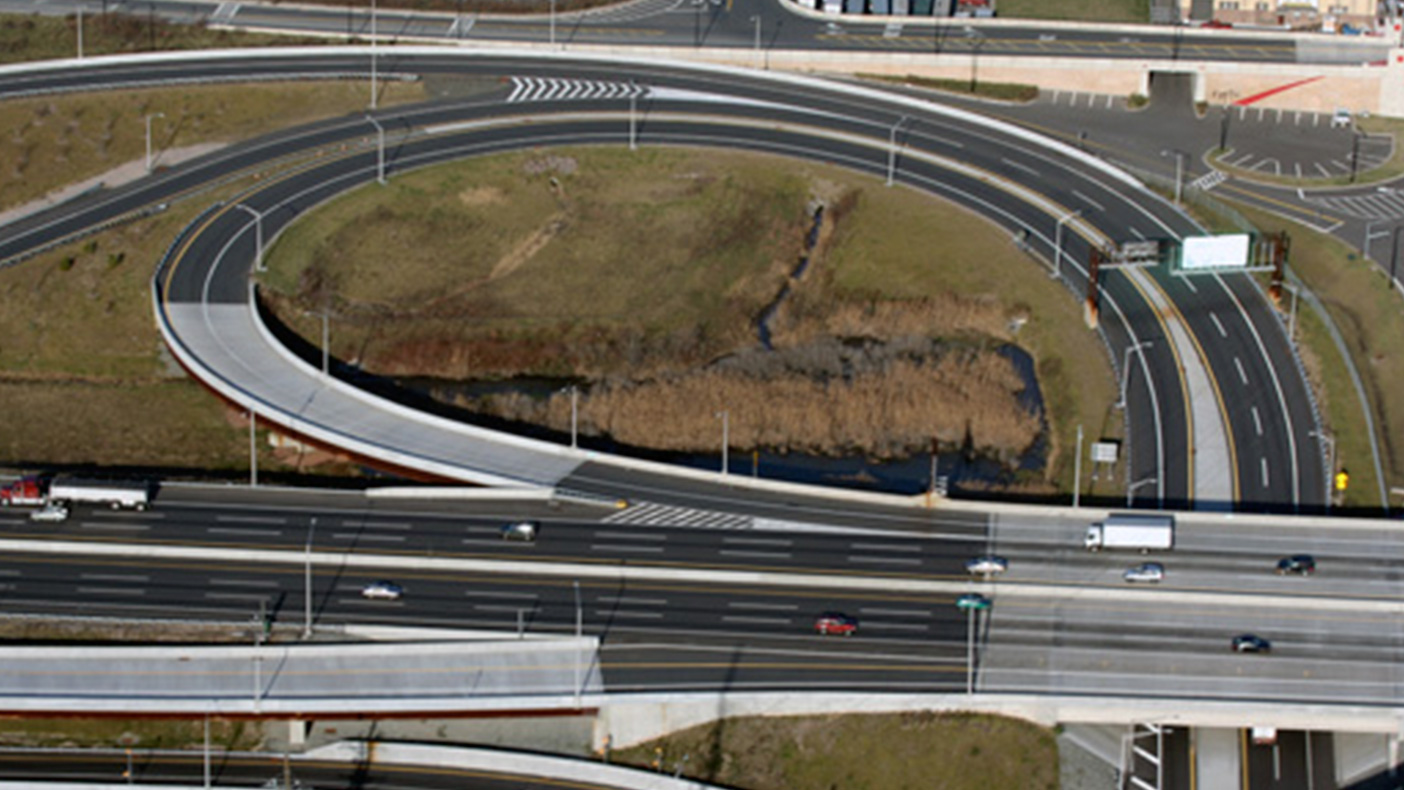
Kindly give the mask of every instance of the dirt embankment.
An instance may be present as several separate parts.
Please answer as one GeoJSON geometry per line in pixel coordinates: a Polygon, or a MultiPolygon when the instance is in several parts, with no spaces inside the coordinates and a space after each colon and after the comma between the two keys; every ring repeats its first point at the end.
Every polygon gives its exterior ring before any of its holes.
{"type": "MultiPolygon", "coordinates": [[[[812,178],[790,191],[776,221],[775,193],[708,173],[687,173],[686,185],[645,189],[651,207],[601,206],[577,177],[574,161],[570,168],[522,166],[522,177],[548,181],[555,199],[542,208],[536,223],[497,245],[494,258],[475,262],[431,298],[363,300],[349,299],[329,261],[306,268],[296,294],[270,297],[276,311],[292,324],[307,306],[334,300],[341,355],[380,375],[464,380],[555,377],[580,381],[579,426],[582,436],[601,435],[632,446],[681,452],[717,450],[719,412],[728,413],[731,448],[890,458],[927,450],[933,437],[1011,461],[1028,449],[1039,435],[1042,419],[1018,403],[1024,383],[1000,348],[1012,340],[1011,323],[1027,311],[990,295],[966,296],[945,292],[912,299],[885,298],[876,283],[870,293],[838,287],[828,261],[861,207],[861,189],[812,178]],[[501,293],[519,279],[569,276],[542,266],[559,247],[588,248],[591,233],[612,217],[628,217],[632,236],[678,256],[676,264],[650,270],[651,279],[617,282],[664,300],[686,286],[719,247],[761,256],[751,273],[722,286],[715,308],[691,322],[591,320],[575,315],[514,321],[501,293]],[[728,206],[735,213],[701,233],[678,231],[679,222],[652,221],[681,197],[728,206]],[[767,324],[773,349],[764,349],[757,337],[756,322],[786,288],[767,324]],[[817,204],[827,208],[817,237],[810,219],[817,204]]],[[[458,404],[486,414],[569,431],[570,394],[559,392],[543,398],[520,392],[456,399],[458,404]]],[[[372,225],[394,224],[393,209],[378,208],[365,216],[372,225]]],[[[473,193],[506,200],[514,185],[499,193],[480,186],[473,193]]],[[[574,258],[570,265],[632,266],[632,260],[586,263],[574,258]]],[[[484,201],[465,201],[456,194],[457,209],[484,201]]],[[[355,249],[346,239],[335,248],[355,249]]]]}

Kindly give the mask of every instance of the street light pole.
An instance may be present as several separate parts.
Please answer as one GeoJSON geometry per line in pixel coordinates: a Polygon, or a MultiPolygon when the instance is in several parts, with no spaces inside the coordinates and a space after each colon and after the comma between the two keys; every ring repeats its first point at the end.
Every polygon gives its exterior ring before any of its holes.
{"type": "Polygon", "coordinates": [[[571,449],[578,449],[578,398],[579,390],[577,385],[571,385],[570,389],[571,399],[571,449]]]}
{"type": "Polygon", "coordinates": [[[1116,405],[1118,409],[1126,409],[1128,383],[1130,370],[1129,365],[1130,356],[1134,352],[1141,353],[1144,349],[1153,345],[1152,341],[1143,341],[1126,347],[1123,360],[1122,377],[1120,391],[1120,399],[1116,405]]]}
{"type": "Polygon", "coordinates": [[[898,131],[902,124],[908,120],[907,116],[903,114],[890,129],[886,186],[890,187],[894,184],[896,161],[896,136],[898,131]]]}
{"type": "Polygon", "coordinates": [[[265,271],[263,256],[263,240],[262,225],[263,213],[256,210],[242,203],[235,204],[235,208],[241,209],[249,213],[254,217],[256,246],[255,267],[256,271],[260,272],[265,271]]]}
{"type": "Polygon", "coordinates": [[[1064,215],[1057,220],[1055,224],[1054,263],[1054,270],[1051,276],[1055,279],[1061,279],[1061,259],[1063,256],[1063,247],[1062,243],[1063,233],[1063,227],[1065,223],[1073,219],[1081,216],[1082,210],[1080,209],[1064,215]]]}
{"type": "Polygon", "coordinates": [[[312,551],[313,541],[317,518],[314,516],[310,518],[305,550],[305,572],[304,619],[303,640],[309,640],[312,635],[312,608],[313,592],[312,569],[312,551]]]}
{"type": "Polygon", "coordinates": [[[145,130],[146,156],[145,165],[146,173],[150,174],[153,169],[152,138],[152,122],[154,118],[164,118],[165,114],[162,112],[145,115],[145,130]]]}
{"type": "Polygon", "coordinates": [[[329,313],[324,309],[321,315],[322,321],[322,371],[323,377],[327,377],[329,373],[329,313]]]}
{"type": "Polygon", "coordinates": [[[1077,428],[1077,453],[1075,463],[1075,480],[1073,496],[1073,508],[1078,508],[1080,504],[1080,485],[1083,441],[1083,427],[1080,423],[1077,428]]]}
{"type": "Polygon", "coordinates": [[[757,61],[760,61],[761,51],[761,27],[762,21],[760,15],[753,15],[751,18],[755,25],[754,46],[757,61]]]}
{"type": "Polygon", "coordinates": [[[77,59],[81,60],[84,56],[84,41],[83,36],[84,32],[83,28],[84,22],[84,11],[83,7],[80,3],[76,8],[77,18],[77,25],[76,29],[77,35],[77,59]]]}
{"type": "Polygon", "coordinates": [[[1131,507],[1133,502],[1134,492],[1140,487],[1144,485],[1153,484],[1157,482],[1157,476],[1151,476],[1136,482],[1128,486],[1126,506],[1131,507]]]}
{"type": "Polygon", "coordinates": [[[581,601],[580,584],[578,580],[574,580],[573,584],[576,608],[576,622],[575,626],[576,646],[576,657],[574,671],[574,692],[576,707],[580,708],[581,682],[582,645],[583,639],[583,610],[581,601]]]}
{"type": "Polygon", "coordinates": [[[629,126],[629,150],[634,151],[637,147],[637,112],[636,108],[637,98],[637,91],[633,80],[631,80],[629,97],[630,101],[629,126]]]}
{"type": "Polygon", "coordinates": [[[384,128],[371,114],[367,113],[364,118],[377,129],[378,141],[377,180],[382,185],[386,185],[385,170],[385,133],[384,128]]]}
{"type": "Polygon", "coordinates": [[[1329,513],[1334,497],[1333,489],[1334,483],[1334,476],[1336,472],[1336,447],[1334,437],[1323,431],[1311,430],[1309,435],[1328,444],[1328,470],[1326,508],[1329,513]]]}
{"type": "Polygon", "coordinates": [[[1183,151],[1175,150],[1162,150],[1161,156],[1173,155],[1176,160],[1175,191],[1175,196],[1174,200],[1177,205],[1182,202],[1183,166],[1185,155],[1183,151]]]}
{"type": "Polygon", "coordinates": [[[377,47],[377,0],[371,0],[371,21],[370,35],[371,41],[370,45],[371,57],[371,92],[369,105],[371,110],[377,109],[378,80],[377,47]]]}
{"type": "Polygon", "coordinates": [[[728,462],[729,440],[729,410],[721,410],[714,415],[722,420],[721,474],[724,476],[728,474],[729,468],[728,462]]]}
{"type": "Polygon", "coordinates": [[[967,678],[966,691],[967,695],[973,695],[974,634],[975,632],[974,623],[976,611],[973,606],[967,609],[967,678]]]}

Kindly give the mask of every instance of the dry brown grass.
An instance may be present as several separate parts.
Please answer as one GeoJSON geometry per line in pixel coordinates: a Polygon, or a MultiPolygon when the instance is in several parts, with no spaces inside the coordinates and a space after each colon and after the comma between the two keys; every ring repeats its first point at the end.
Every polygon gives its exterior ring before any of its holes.
{"type": "MultiPolygon", "coordinates": [[[[168,88],[34,98],[0,102],[0,184],[0,209],[14,207],[58,189],[145,157],[145,116],[163,112],[166,117],[153,119],[153,149],[157,156],[165,149],[246,139],[278,129],[344,114],[365,106],[368,88],[357,81],[316,84],[269,84],[168,88]]],[[[395,104],[424,98],[422,85],[389,83],[383,100],[395,104]]]]}
{"type": "Polygon", "coordinates": [[[670,772],[681,762],[685,777],[745,790],[923,790],[1054,790],[1059,782],[1057,747],[1051,732],[1024,721],[988,715],[913,713],[909,714],[735,718],[687,729],[633,748],[614,752],[615,761],[652,768],[661,748],[662,769],[670,772]]]}
{"type": "MultiPolygon", "coordinates": [[[[15,718],[0,720],[0,745],[7,747],[40,748],[106,748],[129,747],[143,749],[201,749],[204,743],[204,720],[189,721],[109,718],[92,719],[72,718],[15,718]]],[[[220,750],[245,751],[256,749],[262,742],[260,727],[255,723],[211,719],[210,724],[211,745],[220,750]]]]}

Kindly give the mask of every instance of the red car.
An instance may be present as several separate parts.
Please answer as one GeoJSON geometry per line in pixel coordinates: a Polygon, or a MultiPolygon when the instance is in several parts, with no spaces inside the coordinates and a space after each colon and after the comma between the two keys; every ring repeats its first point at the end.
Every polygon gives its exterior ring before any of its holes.
{"type": "Polygon", "coordinates": [[[822,635],[835,635],[850,636],[858,629],[858,622],[855,618],[836,612],[827,612],[820,615],[815,622],[815,631],[822,635]]]}
{"type": "Polygon", "coordinates": [[[1215,19],[1211,19],[1204,22],[1199,27],[1211,29],[1230,29],[1234,26],[1231,23],[1215,19]]]}

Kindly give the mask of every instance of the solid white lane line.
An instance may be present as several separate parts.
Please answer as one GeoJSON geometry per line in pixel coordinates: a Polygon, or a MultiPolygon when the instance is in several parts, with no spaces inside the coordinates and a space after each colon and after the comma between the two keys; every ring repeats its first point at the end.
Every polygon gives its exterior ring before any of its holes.
{"type": "Polygon", "coordinates": [[[661,606],[667,604],[667,599],[649,598],[642,598],[623,596],[598,596],[594,599],[597,603],[612,604],[624,604],[654,606],[661,606]]]}
{"type": "Polygon", "coordinates": [[[228,527],[209,527],[206,531],[211,534],[223,534],[253,536],[264,536],[277,537],[283,534],[282,530],[246,528],[228,527]]]}
{"type": "Polygon", "coordinates": [[[85,587],[79,586],[76,591],[81,594],[98,595],[145,595],[146,591],[139,588],[131,589],[127,588],[85,587]]]}
{"type": "Polygon", "coordinates": [[[371,533],[333,533],[333,539],[340,540],[376,541],[387,542],[405,542],[407,538],[403,535],[378,535],[371,533]]]}
{"type": "Polygon", "coordinates": [[[275,581],[240,579],[233,579],[211,578],[208,582],[214,586],[260,587],[269,588],[277,587],[279,583],[275,581]]]}
{"type": "Polygon", "coordinates": [[[731,615],[725,615],[721,618],[723,622],[736,622],[740,623],[789,625],[792,621],[788,618],[772,618],[751,616],[731,615]]]}
{"type": "Polygon", "coordinates": [[[637,540],[660,541],[667,541],[667,535],[645,532],[616,532],[600,531],[595,534],[595,538],[600,539],[637,540]]]}
{"type": "Polygon", "coordinates": [[[601,618],[636,618],[659,619],[663,619],[663,614],[655,612],[637,612],[625,610],[616,611],[614,610],[595,610],[594,615],[601,618]]]}
{"type": "Polygon", "coordinates": [[[718,554],[724,556],[746,557],[760,559],[788,559],[792,558],[792,554],[788,552],[770,552],[747,550],[738,550],[720,549],[718,554]]]}
{"type": "Polygon", "coordinates": [[[343,526],[354,527],[363,526],[368,529],[381,529],[404,530],[409,530],[413,529],[415,525],[405,522],[389,522],[374,521],[361,524],[354,524],[343,521],[343,526]]]}
{"type": "Polygon", "coordinates": [[[895,558],[879,557],[849,556],[849,562],[857,562],[881,564],[920,565],[922,560],[914,558],[895,558]]]}
{"type": "Polygon", "coordinates": [[[286,525],[287,522],[285,518],[277,517],[217,515],[215,521],[225,523],[238,523],[261,524],[286,525]]]}
{"type": "Polygon", "coordinates": [[[139,524],[105,523],[91,522],[81,522],[79,526],[84,529],[101,529],[117,531],[147,531],[151,529],[150,525],[139,524]]]}
{"type": "Polygon", "coordinates": [[[514,614],[519,612],[536,609],[538,607],[534,604],[527,606],[516,606],[508,604],[475,604],[472,608],[477,611],[490,612],[501,612],[514,614]]]}
{"type": "Polygon", "coordinates": [[[858,612],[866,614],[881,615],[904,617],[931,617],[931,611],[907,610],[902,610],[860,607],[858,612]]]}
{"type": "Polygon", "coordinates": [[[537,599],[538,593],[518,592],[483,591],[473,590],[469,590],[464,592],[464,596],[471,597],[505,598],[520,599],[537,599]]]}
{"type": "Polygon", "coordinates": [[[609,551],[628,552],[661,553],[664,551],[664,547],[650,546],[637,546],[605,545],[593,544],[589,547],[591,551],[609,551]]]}
{"type": "Polygon", "coordinates": [[[902,552],[919,552],[923,550],[921,546],[902,544],[881,544],[854,542],[850,544],[850,548],[857,550],[889,551],[902,552]]]}
{"type": "Polygon", "coordinates": [[[864,622],[861,627],[865,629],[888,630],[925,631],[929,630],[927,625],[878,622],[864,622]]]}
{"type": "Polygon", "coordinates": [[[793,545],[793,540],[789,539],[773,538],[757,538],[725,536],[721,539],[723,543],[742,545],[765,545],[784,546],[788,547],[793,545]]]}
{"type": "Polygon", "coordinates": [[[779,604],[752,602],[731,602],[728,604],[730,608],[760,610],[794,611],[799,608],[798,604],[779,604]]]}
{"type": "Polygon", "coordinates": [[[267,595],[253,592],[219,592],[209,591],[204,593],[204,598],[211,600],[261,601],[267,599],[267,595]]]}
{"type": "Polygon", "coordinates": [[[83,573],[79,575],[79,579],[90,581],[103,581],[132,582],[145,583],[150,581],[150,577],[146,575],[132,574],[83,573]]]}

